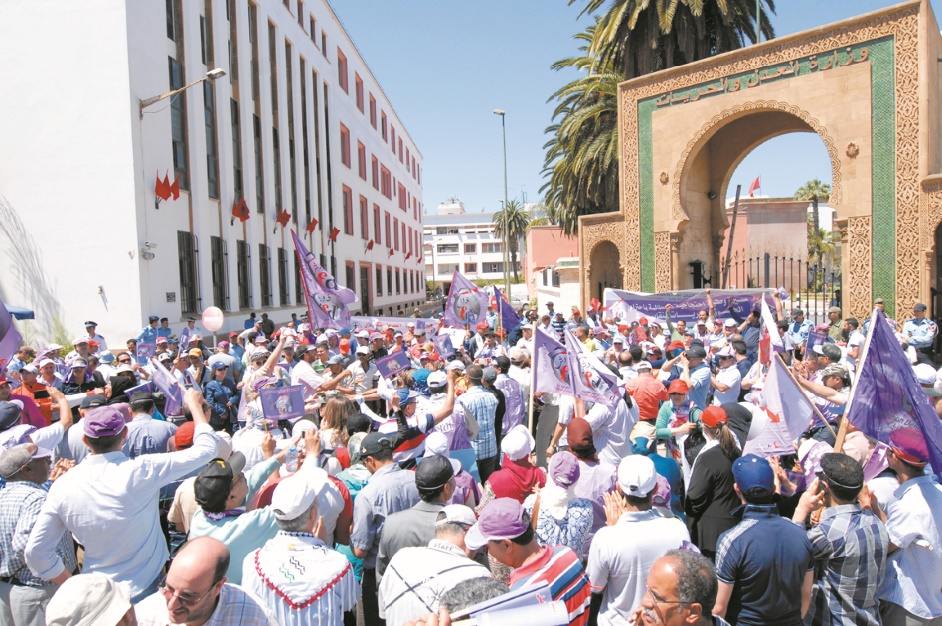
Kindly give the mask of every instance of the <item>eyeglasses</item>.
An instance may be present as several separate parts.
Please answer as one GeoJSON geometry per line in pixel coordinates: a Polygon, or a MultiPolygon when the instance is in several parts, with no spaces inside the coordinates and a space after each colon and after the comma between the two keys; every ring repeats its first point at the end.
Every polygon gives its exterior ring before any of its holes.
{"type": "Polygon", "coordinates": [[[158,591],[164,596],[168,604],[175,598],[181,604],[185,606],[194,606],[198,604],[210,594],[219,580],[215,580],[207,591],[199,597],[194,597],[191,595],[185,595],[172,590],[165,586],[166,580],[165,578],[158,587],[158,591]]]}

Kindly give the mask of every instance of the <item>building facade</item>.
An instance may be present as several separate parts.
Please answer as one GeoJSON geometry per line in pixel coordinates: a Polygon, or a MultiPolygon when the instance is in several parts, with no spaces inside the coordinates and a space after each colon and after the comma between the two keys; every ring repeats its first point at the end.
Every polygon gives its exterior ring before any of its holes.
{"type": "Polygon", "coordinates": [[[495,232],[494,213],[466,213],[463,203],[456,198],[452,198],[438,206],[438,215],[426,215],[424,219],[424,259],[426,276],[447,294],[455,269],[471,280],[485,280],[499,282],[503,281],[503,242],[495,232]]]}
{"type": "Polygon", "coordinates": [[[0,8],[0,51],[18,62],[0,64],[0,80],[19,95],[0,120],[0,222],[0,249],[8,260],[0,294],[4,301],[36,309],[35,333],[48,339],[57,327],[77,334],[85,319],[94,319],[110,342],[134,335],[150,314],[168,317],[174,325],[212,305],[226,313],[226,328],[240,328],[249,311],[266,312],[278,323],[304,310],[291,229],[336,277],[359,294],[356,311],[374,314],[400,314],[426,299],[420,237],[422,230],[422,157],[386,95],[326,0],[167,0],[163,2],[106,1],[97,3],[4,3],[0,8]],[[227,73],[141,109],[141,100],[196,82],[216,67],[227,73]],[[180,192],[158,203],[156,180],[166,177],[180,192]],[[36,46],[36,32],[50,45],[36,46]]]}

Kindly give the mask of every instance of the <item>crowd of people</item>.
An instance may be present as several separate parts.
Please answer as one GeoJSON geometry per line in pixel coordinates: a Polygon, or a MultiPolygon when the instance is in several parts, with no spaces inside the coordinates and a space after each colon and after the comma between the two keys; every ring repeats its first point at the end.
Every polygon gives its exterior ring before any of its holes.
{"type": "MultiPolygon", "coordinates": [[[[673,318],[623,320],[601,310],[520,310],[521,324],[508,329],[492,307],[474,327],[436,330],[452,339],[447,355],[425,321],[344,329],[313,329],[306,316],[280,324],[253,316],[216,343],[189,319],[178,333],[158,315],[122,348],[110,347],[92,320],[70,345],[21,346],[0,379],[0,625],[162,625],[460,624],[484,602],[492,613],[523,606],[522,624],[942,625],[942,490],[927,459],[890,444],[878,465],[878,442],[842,422],[867,327],[831,306],[828,324],[817,327],[774,295],[776,323],[789,371],[816,407],[816,418],[785,454],[765,457],[742,453],[759,423],[768,366],[759,357],[763,326],[758,308],[743,320],[718,319],[709,290],[709,306],[691,323],[673,318]],[[536,333],[562,341],[567,329],[618,379],[620,397],[611,405],[535,388],[536,333]],[[300,387],[304,417],[286,420],[264,402],[265,389],[300,387]],[[376,363],[401,351],[410,366],[384,377],[376,363]],[[811,475],[801,463],[816,446],[826,446],[811,475]],[[545,453],[534,437],[542,420],[550,437],[545,453]],[[809,346],[812,330],[828,341],[809,346]]],[[[909,321],[891,325],[925,392],[935,400],[942,386],[932,359],[936,328],[918,302],[909,321]]]]}

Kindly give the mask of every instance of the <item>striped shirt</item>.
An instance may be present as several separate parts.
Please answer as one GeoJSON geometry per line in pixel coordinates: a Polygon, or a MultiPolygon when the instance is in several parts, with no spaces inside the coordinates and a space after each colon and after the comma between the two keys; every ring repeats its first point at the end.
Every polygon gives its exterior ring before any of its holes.
{"type": "Polygon", "coordinates": [[[479,431],[477,435],[471,442],[477,459],[488,459],[498,454],[495,426],[495,418],[498,401],[495,396],[479,386],[473,386],[458,400],[471,414],[479,425],[479,431]]]}
{"type": "Polygon", "coordinates": [[[856,503],[830,507],[822,512],[819,524],[807,531],[815,561],[815,578],[810,609],[805,619],[806,624],[829,626],[879,626],[880,620],[876,595],[878,583],[883,579],[889,541],[886,529],[876,516],[856,503]]]}
{"type": "Polygon", "coordinates": [[[570,624],[577,625],[587,624],[589,615],[588,609],[591,596],[589,580],[577,555],[569,548],[562,546],[547,546],[536,560],[513,571],[510,577],[510,590],[515,591],[537,586],[545,582],[549,585],[554,601],[563,601],[569,613],[570,624]]]}

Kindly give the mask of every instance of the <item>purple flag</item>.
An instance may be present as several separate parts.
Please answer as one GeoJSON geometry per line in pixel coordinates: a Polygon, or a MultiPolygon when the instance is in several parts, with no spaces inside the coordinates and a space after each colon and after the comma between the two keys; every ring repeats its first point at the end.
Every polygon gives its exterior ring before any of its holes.
{"type": "Polygon", "coordinates": [[[356,294],[348,288],[338,286],[336,280],[315,260],[314,256],[299,239],[296,233],[292,229],[292,234],[301,272],[301,281],[309,314],[313,327],[338,329],[351,327],[351,316],[347,304],[356,300],[356,294]]]}
{"type": "Polygon", "coordinates": [[[876,309],[871,320],[869,331],[857,370],[857,380],[844,412],[849,422],[866,434],[891,447],[930,463],[937,475],[942,473],[942,424],[929,398],[921,387],[907,358],[882,312],[876,309]]]}
{"type": "Polygon", "coordinates": [[[18,352],[22,338],[13,324],[11,315],[6,308],[1,299],[0,302],[0,374],[5,371],[10,360],[18,352]]]}
{"type": "Polygon", "coordinates": [[[385,378],[392,378],[400,372],[413,366],[407,353],[403,350],[397,350],[391,354],[375,361],[376,366],[381,375],[385,378]]]}
{"type": "Polygon", "coordinates": [[[259,394],[263,414],[266,419],[276,421],[303,417],[305,413],[302,385],[268,388],[259,390],[259,394]]]}
{"type": "Polygon", "coordinates": [[[485,291],[477,286],[456,270],[454,274],[444,314],[444,325],[453,328],[463,328],[468,325],[473,326],[479,323],[485,319],[489,296],[485,291]]]}
{"type": "Polygon", "coordinates": [[[439,354],[443,358],[447,358],[454,355],[456,351],[453,345],[450,335],[446,334],[440,335],[431,335],[431,339],[435,346],[439,354]]]}
{"type": "Polygon", "coordinates": [[[566,348],[543,330],[538,328],[534,336],[534,346],[533,365],[535,373],[534,378],[534,392],[562,393],[572,395],[571,374],[566,348]]]}
{"type": "Polygon", "coordinates": [[[569,365],[572,371],[572,383],[573,393],[576,397],[595,402],[600,402],[610,407],[615,406],[623,394],[619,386],[619,377],[606,368],[596,357],[586,350],[580,341],[575,337],[570,329],[566,326],[565,333],[566,347],[569,359],[569,365]]]}
{"type": "Polygon", "coordinates": [[[499,314],[499,326],[504,332],[508,334],[522,323],[520,318],[509,303],[503,296],[500,290],[494,285],[492,285],[492,305],[499,314]]]}
{"type": "Polygon", "coordinates": [[[159,361],[152,359],[152,363],[154,367],[153,383],[159,390],[165,394],[166,400],[164,414],[170,416],[182,415],[184,391],[179,383],[159,361]]]}

